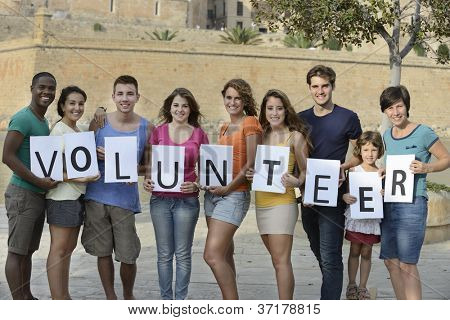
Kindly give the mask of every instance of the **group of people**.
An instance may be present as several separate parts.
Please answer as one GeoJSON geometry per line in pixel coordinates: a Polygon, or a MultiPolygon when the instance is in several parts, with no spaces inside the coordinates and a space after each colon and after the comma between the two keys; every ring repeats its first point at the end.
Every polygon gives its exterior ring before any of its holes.
{"type": "Polygon", "coordinates": [[[4,143],[3,162],[11,168],[13,175],[5,193],[5,201],[9,224],[8,253],[5,269],[6,276],[13,299],[35,299],[30,290],[32,255],[39,247],[46,211],[51,238],[47,267],[49,285],[52,299],[69,299],[69,275],[71,255],[76,246],[80,229],[83,224],[81,241],[86,252],[97,257],[99,274],[107,299],[118,299],[114,287],[114,259],[119,261],[124,299],[134,299],[133,289],[137,270],[136,264],[141,247],[135,224],[135,214],[141,211],[137,183],[104,183],[104,137],[137,136],[138,171],[144,178],[143,188],[151,193],[150,214],[155,233],[160,294],[162,299],[183,299],[187,297],[191,273],[193,240],[200,209],[199,190],[205,190],[204,208],[208,230],[203,257],[211,269],[220,288],[223,299],[238,299],[233,237],[246,215],[250,205],[250,182],[253,178],[257,145],[285,146],[290,148],[288,170],[281,178],[287,192],[280,194],[255,191],[256,217],[260,236],[271,257],[275,272],[280,299],[293,299],[295,283],[291,260],[294,229],[298,219],[300,201],[302,223],[322,273],[321,299],[340,299],[343,285],[343,267],[342,248],[344,236],[352,243],[348,263],[349,281],[346,292],[347,299],[368,299],[367,282],[371,265],[372,245],[381,241],[380,258],[385,261],[397,299],[421,299],[421,287],[417,264],[425,233],[427,210],[426,173],[446,170],[450,164],[450,156],[444,145],[429,127],[409,121],[410,99],[407,89],[402,86],[386,88],[380,96],[381,111],[387,115],[394,127],[384,133],[384,144],[378,132],[363,132],[356,113],[333,103],[332,96],[337,75],[329,66],[317,65],[307,72],[306,81],[315,105],[297,114],[285,93],[276,89],[269,90],[264,96],[259,112],[250,85],[240,78],[228,81],[221,92],[229,121],[221,126],[217,144],[233,146],[233,180],[224,186],[206,187],[199,184],[197,173],[200,145],[209,143],[208,136],[201,127],[201,112],[195,97],[187,88],[176,88],[165,100],[159,112],[160,124],[156,127],[133,111],[139,99],[138,82],[131,76],[120,76],[114,81],[112,97],[117,110],[108,113],[101,107],[97,109],[88,129],[95,132],[99,174],[88,178],[68,179],[65,173],[63,182],[35,176],[30,170],[30,137],[71,133],[85,130],[77,121],[83,116],[87,95],[80,87],[70,86],[63,89],[56,107],[61,118],[50,130],[44,115],[56,96],[56,78],[46,71],[35,75],[31,85],[32,103],[12,116],[4,143]],[[376,161],[384,155],[415,153],[416,158],[409,167],[414,174],[414,203],[384,203],[384,220],[353,220],[345,209],[357,199],[347,191],[346,171],[384,171],[377,168],[376,161]],[[330,207],[304,204],[296,197],[295,188],[304,189],[307,158],[340,160],[341,166],[337,207],[330,207]],[[151,153],[153,145],[185,146],[184,180],[179,192],[156,192],[151,174],[151,153]],[[354,147],[353,157],[345,161],[350,142],[354,147]],[[175,284],[173,288],[173,269],[175,257],[175,284]],[[360,283],[356,284],[358,267],[360,271],[360,283]],[[431,154],[438,160],[429,163],[431,154]]]}

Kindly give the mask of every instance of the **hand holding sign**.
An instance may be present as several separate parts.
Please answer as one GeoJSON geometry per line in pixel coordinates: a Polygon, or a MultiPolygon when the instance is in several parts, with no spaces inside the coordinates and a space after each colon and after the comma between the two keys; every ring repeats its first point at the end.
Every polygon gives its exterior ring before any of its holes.
{"type": "Polygon", "coordinates": [[[349,183],[350,195],[346,197],[349,202],[345,201],[350,204],[350,215],[352,219],[378,219],[383,218],[383,199],[380,191],[382,188],[381,180],[377,172],[349,172],[349,183]]]}
{"type": "Polygon", "coordinates": [[[413,198],[414,180],[414,175],[410,169],[411,164],[415,159],[414,153],[409,155],[387,155],[386,162],[386,172],[385,195],[384,202],[399,202],[412,203],[413,198]]]}

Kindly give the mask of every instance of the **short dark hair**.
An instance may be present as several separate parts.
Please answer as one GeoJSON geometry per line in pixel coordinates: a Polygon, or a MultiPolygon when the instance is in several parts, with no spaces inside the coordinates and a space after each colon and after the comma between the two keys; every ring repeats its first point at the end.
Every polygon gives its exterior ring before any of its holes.
{"type": "Polygon", "coordinates": [[[410,96],[408,91],[406,87],[402,85],[398,85],[400,86],[395,86],[389,87],[384,90],[380,96],[380,103],[381,111],[384,112],[388,108],[397,102],[402,100],[405,105],[407,112],[407,117],[409,117],[410,103],[410,96]]]}
{"type": "Polygon", "coordinates": [[[57,111],[59,116],[64,117],[63,105],[64,105],[68,97],[71,93],[77,93],[81,94],[84,98],[85,102],[87,100],[87,96],[85,92],[83,90],[76,86],[69,86],[62,89],[57,105],[57,111]]]}
{"type": "Polygon", "coordinates": [[[186,99],[188,103],[190,109],[190,113],[188,119],[189,124],[195,127],[200,127],[200,119],[202,115],[199,110],[200,108],[194,96],[188,89],[184,88],[176,88],[165,100],[159,112],[159,116],[162,121],[166,123],[172,122],[173,118],[171,112],[170,113],[172,103],[175,97],[179,96],[186,99]]]}
{"type": "Polygon", "coordinates": [[[113,87],[113,92],[115,92],[116,85],[119,84],[130,84],[134,85],[136,89],[136,93],[138,93],[138,83],[136,79],[132,76],[128,75],[120,75],[115,81],[113,87]]]}
{"type": "Polygon", "coordinates": [[[311,78],[315,76],[328,79],[333,88],[335,87],[336,75],[335,71],[331,68],[323,65],[316,65],[312,69],[311,68],[307,74],[306,79],[308,85],[311,85],[311,78]]]}
{"type": "Polygon", "coordinates": [[[34,86],[38,80],[39,79],[43,77],[47,77],[52,78],[55,82],[56,84],[56,79],[51,73],[47,72],[42,72],[35,74],[32,79],[32,84],[30,85],[34,86]]]}
{"type": "Polygon", "coordinates": [[[364,131],[361,136],[357,139],[356,144],[353,150],[353,155],[361,159],[361,147],[368,143],[370,143],[375,147],[378,149],[378,159],[379,159],[383,156],[384,152],[384,146],[382,138],[380,133],[375,131],[364,131]]]}

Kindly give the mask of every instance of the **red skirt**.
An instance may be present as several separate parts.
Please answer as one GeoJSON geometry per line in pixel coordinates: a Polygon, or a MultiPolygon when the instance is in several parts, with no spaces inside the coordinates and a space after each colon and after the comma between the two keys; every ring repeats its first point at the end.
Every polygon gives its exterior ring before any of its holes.
{"type": "Polygon", "coordinates": [[[345,239],[349,240],[350,242],[364,244],[368,245],[372,245],[380,242],[381,238],[380,235],[367,234],[356,232],[346,230],[345,237],[345,239]]]}

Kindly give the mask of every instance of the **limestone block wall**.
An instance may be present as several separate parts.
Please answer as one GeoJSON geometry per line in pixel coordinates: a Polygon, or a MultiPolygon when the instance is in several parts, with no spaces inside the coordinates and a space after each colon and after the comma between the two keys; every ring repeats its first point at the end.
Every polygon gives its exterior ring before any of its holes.
{"type": "MultiPolygon", "coordinates": [[[[231,78],[241,77],[247,80],[254,89],[256,100],[260,102],[265,92],[272,87],[285,90],[298,112],[312,105],[305,81],[306,72],[317,63],[331,65],[338,74],[334,99],[336,103],[356,111],[365,127],[377,126],[380,119],[378,101],[380,92],[388,85],[389,77],[388,57],[384,55],[369,56],[356,53],[239,46],[188,42],[178,43],[138,40],[61,38],[57,41],[50,37],[47,43],[35,43],[31,40],[9,41],[0,43],[0,65],[3,69],[0,82],[1,88],[10,88],[13,93],[10,99],[0,101],[0,114],[7,118],[29,99],[28,85],[33,73],[44,70],[54,73],[58,80],[58,88],[71,84],[79,85],[88,92],[87,115],[99,104],[113,108],[111,100],[112,83],[117,76],[128,73],[133,75],[140,81],[141,100],[137,108],[138,112],[150,118],[155,118],[163,100],[174,88],[182,86],[191,89],[199,102],[208,122],[215,124],[226,117],[220,92],[224,83],[231,78]],[[23,69],[30,69],[26,74],[18,71],[23,69]]],[[[412,96],[411,119],[420,122],[440,127],[440,134],[449,128],[448,107],[450,80],[450,67],[435,65],[431,60],[409,57],[404,62],[401,82],[408,87],[412,96]]],[[[56,111],[48,113],[50,117],[55,117],[56,111]]]]}

